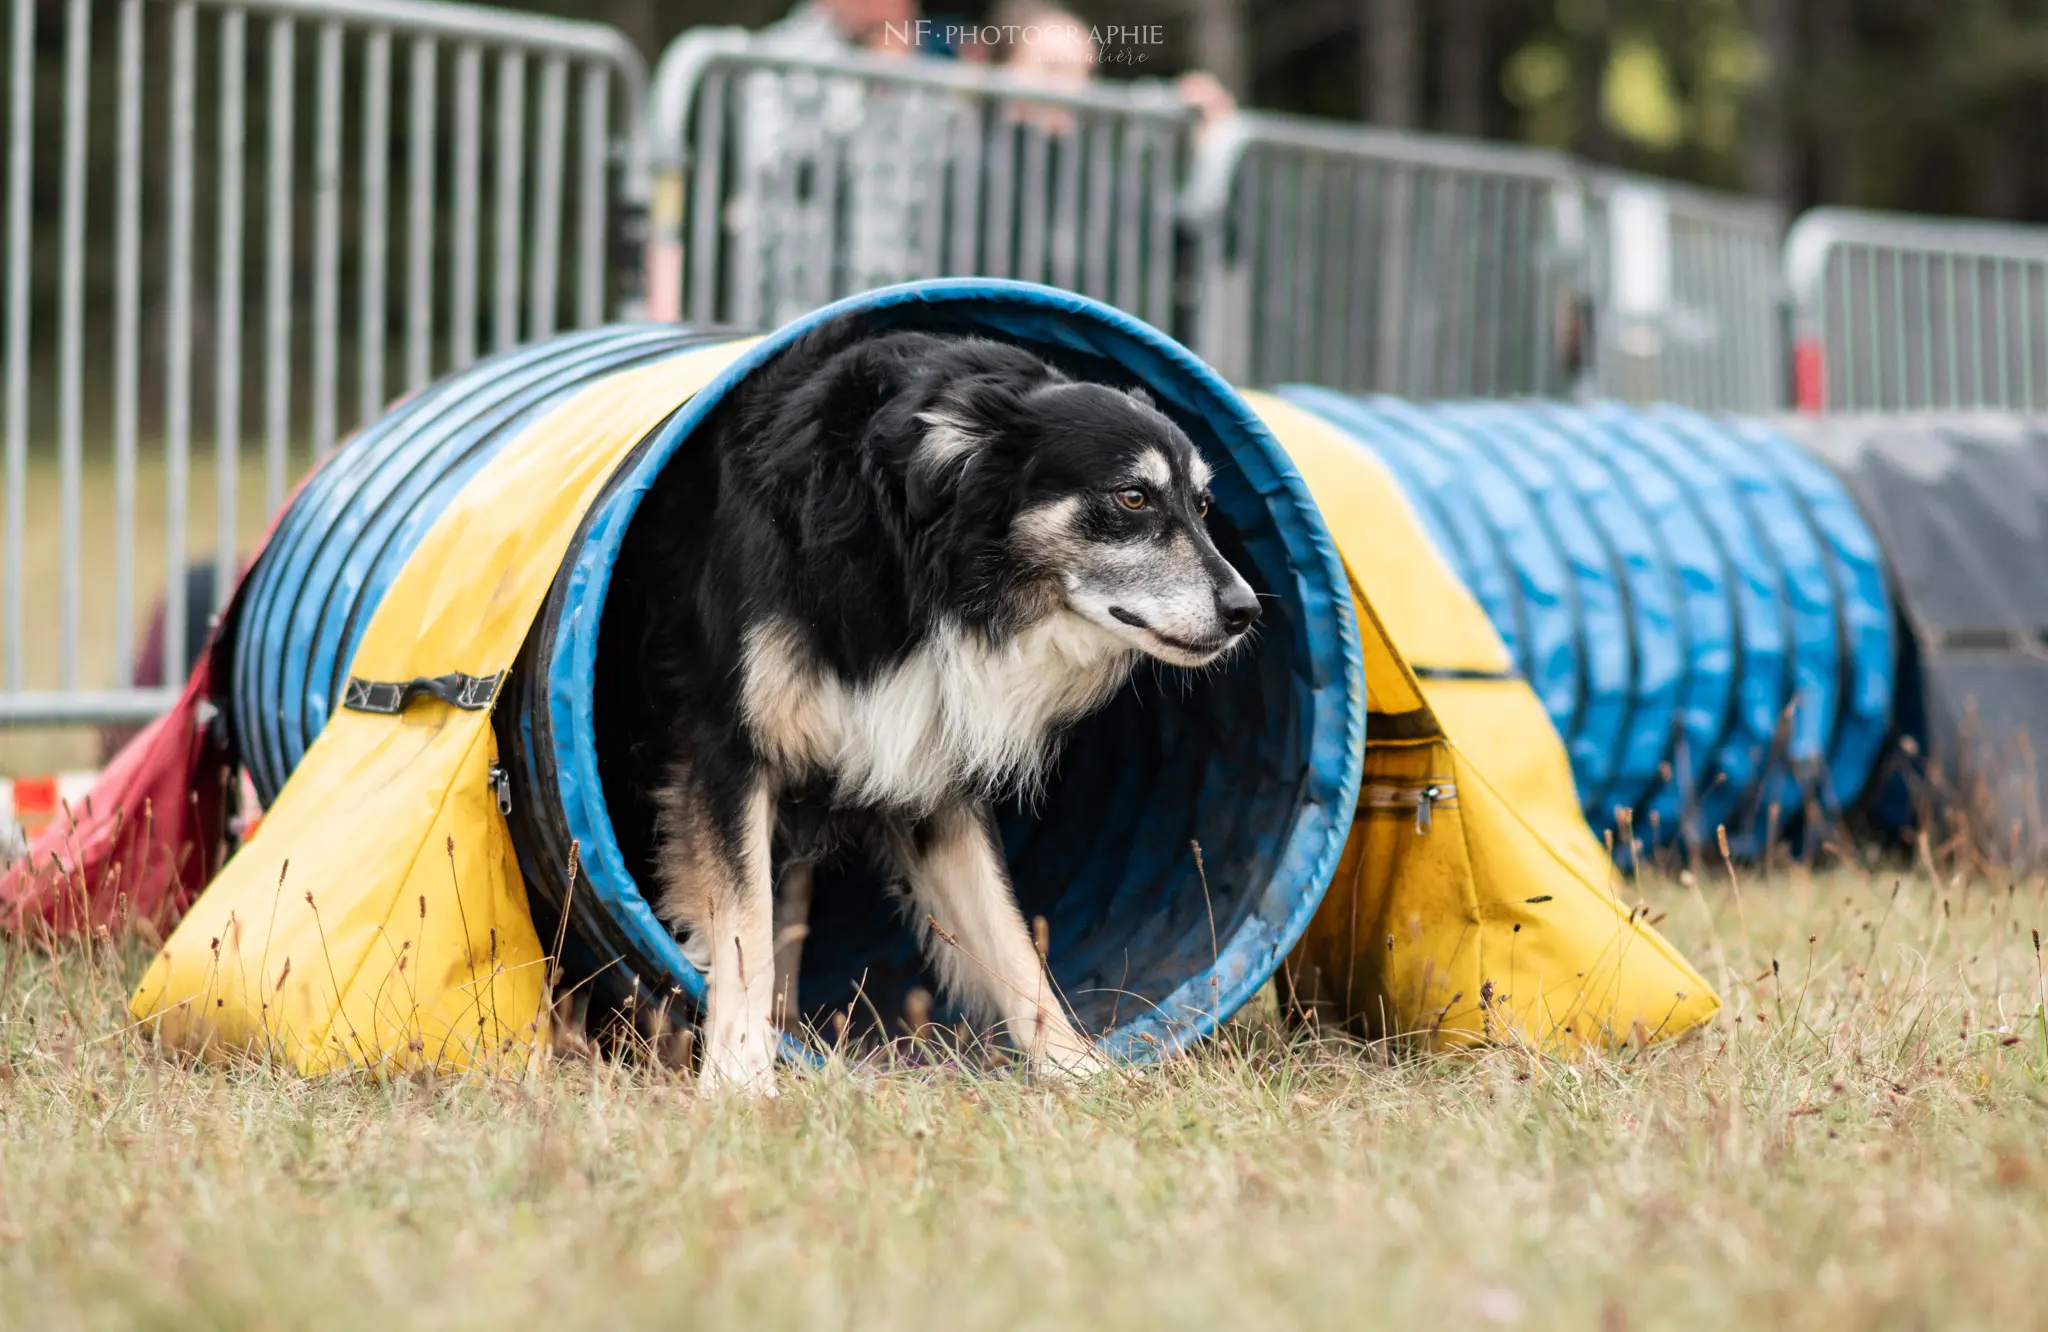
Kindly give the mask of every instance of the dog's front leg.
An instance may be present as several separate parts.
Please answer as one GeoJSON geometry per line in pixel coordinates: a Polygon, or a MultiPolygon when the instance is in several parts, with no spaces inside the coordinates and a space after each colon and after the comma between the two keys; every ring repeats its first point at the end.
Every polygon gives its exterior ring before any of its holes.
{"type": "Polygon", "coordinates": [[[784,1031],[801,1032],[803,1020],[799,992],[799,978],[804,940],[807,936],[815,867],[808,862],[795,862],[785,867],[776,890],[774,912],[775,966],[776,981],[774,1005],[774,1019],[784,1031]]]}
{"type": "Polygon", "coordinates": [[[661,871],[666,883],[664,915],[689,933],[691,959],[706,972],[706,999],[699,1090],[708,1097],[729,1089],[769,1096],[775,1095],[774,1068],[779,1039],[773,1027],[775,980],[771,843],[774,802],[765,781],[750,791],[739,809],[723,819],[703,804],[694,783],[679,779],[661,798],[661,871]]]}
{"type": "Polygon", "coordinates": [[[1035,1063],[1071,1073],[1091,1073],[1103,1067],[1099,1053],[1073,1026],[1033,943],[1013,895],[993,828],[984,809],[963,804],[925,821],[907,835],[900,854],[907,884],[919,916],[918,927],[944,987],[956,1000],[986,1016],[1000,1019],[1010,1040],[1035,1063]]]}

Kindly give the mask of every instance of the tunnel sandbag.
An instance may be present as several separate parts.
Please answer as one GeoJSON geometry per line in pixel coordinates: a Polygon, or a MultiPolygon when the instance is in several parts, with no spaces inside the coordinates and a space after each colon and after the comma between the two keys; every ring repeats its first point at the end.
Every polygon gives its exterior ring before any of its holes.
{"type": "Polygon", "coordinates": [[[1719,1004],[1710,986],[1649,923],[1646,910],[1615,892],[1616,870],[1580,808],[1569,758],[1547,715],[1475,596],[1439,553],[1422,510],[1382,461],[1324,418],[1265,393],[1245,396],[1296,460],[1342,552],[1359,601],[1369,714],[1365,779],[1358,814],[1334,880],[1281,980],[1294,1006],[1374,1038],[1394,1037],[1440,1047],[1504,1039],[1545,1050],[1677,1037],[1711,1019],[1719,1004]]]}
{"type": "MultiPolygon", "coordinates": [[[[1753,854],[1797,820],[1818,831],[1859,799],[1874,772],[1890,722],[1895,668],[1889,597],[1876,541],[1839,482],[1769,423],[1704,416],[1681,408],[1542,404],[1416,404],[1291,385],[1280,396],[1322,416],[1375,454],[1409,493],[1426,530],[1490,617],[1564,740],[1588,819],[1603,832],[1627,824],[1637,839],[1711,846],[1724,829],[1736,854],[1753,854]]],[[[1416,670],[1425,680],[1437,666],[1418,660],[1416,670]]]]}
{"type": "Polygon", "coordinates": [[[2043,797],[2048,781],[2048,587],[2038,572],[2048,565],[2048,420],[1990,413],[1897,416],[1849,415],[1788,419],[1778,427],[1840,477],[1882,547],[1903,631],[1897,720],[1883,785],[1872,793],[1871,813],[1894,830],[1918,828],[1931,815],[1947,836],[1951,818],[1961,819],[1983,854],[2004,861],[2035,862],[2048,853],[2043,797]]]}
{"type": "MultiPolygon", "coordinates": [[[[619,790],[609,682],[633,664],[617,650],[619,624],[646,611],[646,590],[616,563],[641,500],[670,473],[687,478],[691,432],[732,388],[801,334],[830,320],[988,336],[1028,347],[1076,377],[1147,389],[1217,467],[1210,524],[1220,548],[1262,595],[1266,613],[1255,647],[1200,677],[1142,669],[1112,705],[1074,728],[1055,778],[1037,801],[998,812],[1020,906],[1048,922],[1050,970],[1079,1019],[1123,1058],[1170,1051],[1208,1031],[1265,984],[1307,924],[1341,850],[1356,798],[1365,713],[1352,603],[1340,561],[1309,495],[1285,454],[1233,392],[1183,349],[1144,324],[1086,299],[1026,284],[960,279],[869,292],[808,316],[751,348],[631,450],[585,514],[494,713],[518,863],[544,934],[567,904],[570,933],[599,988],[645,1007],[699,998],[703,983],[642,895],[651,847],[634,791],[619,790]]],[[[439,508],[571,388],[686,349],[694,335],[672,328],[631,327],[584,333],[499,357],[422,393],[348,446],[303,489],[259,563],[236,630],[231,725],[267,793],[283,784],[338,702],[352,641],[439,508]]],[[[800,987],[807,1014],[822,1024],[834,1013],[893,1013],[913,985],[936,989],[883,882],[852,863],[820,871],[800,987]]],[[[450,568],[445,578],[488,580],[493,570],[450,568]]]]}

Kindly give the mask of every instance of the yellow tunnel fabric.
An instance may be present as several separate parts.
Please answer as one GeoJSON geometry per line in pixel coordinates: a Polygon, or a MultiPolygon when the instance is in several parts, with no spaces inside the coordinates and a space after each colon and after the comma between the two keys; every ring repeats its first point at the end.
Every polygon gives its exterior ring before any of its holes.
{"type": "Polygon", "coordinates": [[[1336,876],[1283,976],[1294,1003],[1374,1036],[1403,1035],[1445,1045],[1511,1036],[1547,1047],[1674,1037],[1711,1019],[1720,1001],[1689,963],[1622,897],[1611,860],[1580,814],[1567,754],[1538,699],[1520,678],[1485,614],[1433,547],[1393,478],[1369,452],[1320,419],[1269,394],[1244,394],[1303,473],[1347,566],[1359,612],[1370,714],[1361,803],[1336,876]],[[1432,668],[1419,678],[1410,661],[1432,668]]]}
{"type": "MultiPolygon", "coordinates": [[[[254,834],[194,904],[132,996],[131,1009],[167,1044],[189,1051],[271,1056],[309,1074],[349,1067],[516,1068],[546,1041],[545,964],[510,839],[489,778],[497,756],[489,709],[468,711],[426,696],[395,717],[337,709],[309,748],[254,834]]],[[[589,384],[530,424],[460,491],[431,527],[378,606],[350,668],[366,680],[402,680],[461,672],[487,678],[511,667],[583,515],[634,445],[757,341],[745,339],[693,350],[589,384]]]]}

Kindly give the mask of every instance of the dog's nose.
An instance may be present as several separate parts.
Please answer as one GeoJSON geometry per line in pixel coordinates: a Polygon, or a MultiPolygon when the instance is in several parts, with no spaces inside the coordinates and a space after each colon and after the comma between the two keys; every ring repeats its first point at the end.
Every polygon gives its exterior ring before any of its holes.
{"type": "Polygon", "coordinates": [[[1257,598],[1248,586],[1239,581],[1223,590],[1218,601],[1219,614],[1226,631],[1234,636],[1245,632],[1260,618],[1261,608],[1257,598]]]}

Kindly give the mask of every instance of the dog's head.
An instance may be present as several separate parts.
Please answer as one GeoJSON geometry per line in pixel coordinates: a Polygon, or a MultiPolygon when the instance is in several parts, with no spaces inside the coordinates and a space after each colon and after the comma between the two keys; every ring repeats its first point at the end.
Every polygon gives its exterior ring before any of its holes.
{"type": "Polygon", "coordinates": [[[1254,591],[1218,550],[1206,527],[1211,471],[1185,433],[1144,394],[1053,377],[1020,391],[962,394],[923,414],[922,466],[958,470],[965,489],[974,489],[978,458],[985,452],[1002,455],[980,478],[1007,486],[1007,528],[1000,545],[1022,583],[1057,601],[1130,647],[1173,665],[1199,667],[1215,660],[1242,641],[1261,613],[1254,591]]]}

